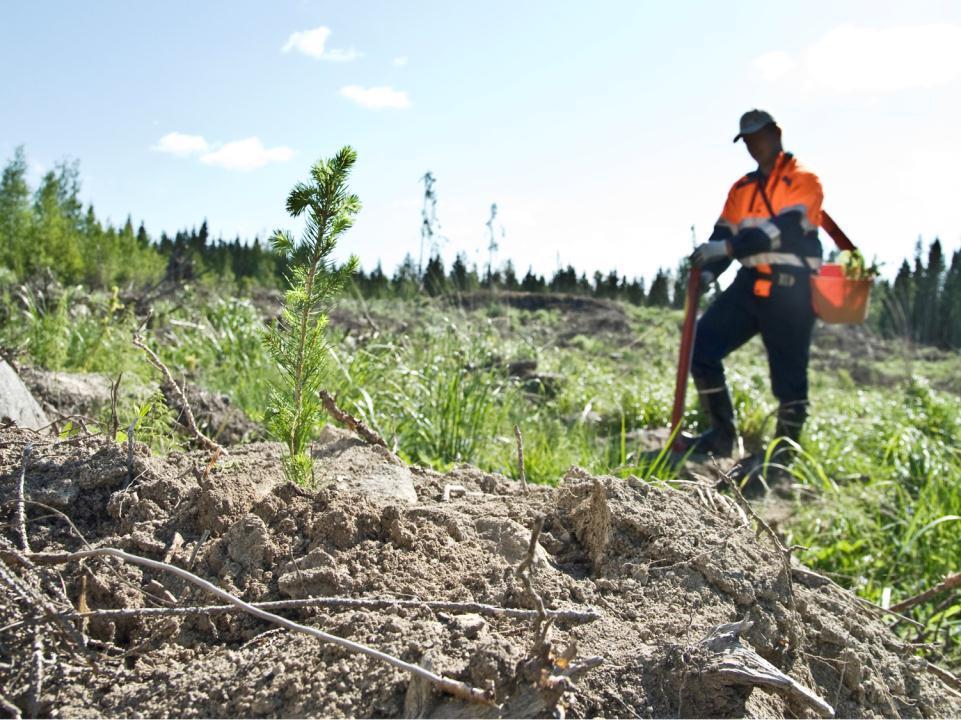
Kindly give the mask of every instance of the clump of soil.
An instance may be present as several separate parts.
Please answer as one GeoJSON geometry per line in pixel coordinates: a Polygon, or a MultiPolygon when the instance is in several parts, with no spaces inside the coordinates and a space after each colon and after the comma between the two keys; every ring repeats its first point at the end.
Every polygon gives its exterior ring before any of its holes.
{"type": "Polygon", "coordinates": [[[730,682],[706,669],[710,649],[702,640],[720,625],[746,620],[741,637],[746,647],[831,705],[840,717],[955,717],[961,710],[951,691],[860,600],[798,565],[791,569],[728,499],[709,490],[684,492],[635,480],[594,477],[574,467],[556,488],[530,487],[465,466],[445,475],[407,465],[343,432],[327,429],[316,449],[318,489],[307,492],[282,481],[280,445],[265,442],[234,448],[214,466],[201,451],[154,458],[139,444],[130,461],[125,448],[102,437],[83,436],[61,441],[13,428],[0,429],[0,491],[13,511],[27,442],[33,445],[24,479],[27,504],[28,540],[35,554],[108,546],[187,569],[249,602],[322,598],[469,602],[505,608],[572,610],[597,613],[594,622],[557,619],[545,634],[537,619],[407,602],[365,607],[345,602],[275,610],[289,619],[365,644],[488,692],[493,705],[472,704],[437,691],[400,669],[240,613],[102,616],[58,623],[43,619],[38,597],[56,609],[169,608],[221,603],[175,575],[106,557],[28,568],[18,558],[15,513],[0,539],[0,695],[26,713],[54,716],[403,716],[454,717],[539,716],[812,716],[813,708],[792,694],[730,682]],[[540,518],[544,526],[530,557],[531,529],[540,518]],[[529,558],[533,597],[518,569],[529,558]],[[81,648],[66,627],[85,634],[87,645],[81,648]],[[36,657],[44,669],[38,694],[36,657]]]}

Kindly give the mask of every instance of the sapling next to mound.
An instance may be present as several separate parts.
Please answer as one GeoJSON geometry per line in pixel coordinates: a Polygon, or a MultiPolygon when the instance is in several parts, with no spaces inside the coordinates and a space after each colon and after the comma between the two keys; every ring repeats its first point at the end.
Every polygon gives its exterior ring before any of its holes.
{"type": "Polygon", "coordinates": [[[313,460],[309,452],[309,441],[324,412],[319,395],[326,372],[328,357],[326,330],[328,315],[334,301],[357,268],[359,260],[354,256],[338,268],[330,258],[338,238],[353,225],[353,218],[360,209],[359,197],[349,192],[347,182],[350,171],[356,160],[356,152],[346,145],[333,158],[318,161],[311,169],[310,181],[296,184],[288,196],[287,210],[294,218],[306,213],[305,229],[301,242],[297,243],[289,232],[277,230],[272,238],[273,246],[287,262],[289,288],[286,293],[280,318],[265,333],[264,341],[267,351],[280,370],[280,379],[270,387],[268,408],[265,417],[268,431],[287,446],[288,453],[283,462],[286,478],[300,485],[312,483],[313,460]]]}

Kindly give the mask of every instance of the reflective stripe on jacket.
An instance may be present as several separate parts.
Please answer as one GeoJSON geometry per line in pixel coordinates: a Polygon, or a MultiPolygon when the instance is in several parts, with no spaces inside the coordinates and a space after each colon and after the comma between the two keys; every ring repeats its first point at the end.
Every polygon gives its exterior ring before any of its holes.
{"type": "MultiPolygon", "coordinates": [[[[816,231],[820,224],[823,193],[818,177],[802,165],[789,153],[781,152],[778,157],[772,173],[766,178],[758,171],[747,174],[732,186],[720,217],[715,225],[710,240],[728,240],[732,248],[732,255],[746,267],[763,265],[796,267],[813,271],[820,267],[822,248],[816,231]],[[764,188],[770,208],[765,201],[760,187],[764,188]]],[[[716,275],[728,266],[726,261],[723,267],[710,268],[716,275]]]]}

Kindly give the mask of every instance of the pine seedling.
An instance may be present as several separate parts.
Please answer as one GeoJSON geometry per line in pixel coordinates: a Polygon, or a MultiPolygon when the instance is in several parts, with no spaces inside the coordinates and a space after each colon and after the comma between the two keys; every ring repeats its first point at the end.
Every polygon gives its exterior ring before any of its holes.
{"type": "Polygon", "coordinates": [[[311,180],[294,185],[287,201],[287,210],[294,218],[305,214],[305,228],[302,241],[297,244],[289,232],[277,230],[272,239],[273,246],[285,259],[289,269],[287,289],[280,319],[265,332],[265,348],[280,370],[280,379],[271,385],[265,421],[269,432],[286,445],[288,454],[283,460],[287,479],[303,486],[311,484],[313,465],[308,446],[313,431],[324,412],[318,393],[325,377],[329,351],[326,340],[326,328],[329,312],[335,300],[358,267],[358,259],[353,256],[338,269],[330,258],[337,240],[353,223],[353,217],[360,209],[359,197],[350,193],[347,182],[350,171],[356,160],[356,152],[346,145],[333,158],[318,161],[311,169],[311,180]]]}

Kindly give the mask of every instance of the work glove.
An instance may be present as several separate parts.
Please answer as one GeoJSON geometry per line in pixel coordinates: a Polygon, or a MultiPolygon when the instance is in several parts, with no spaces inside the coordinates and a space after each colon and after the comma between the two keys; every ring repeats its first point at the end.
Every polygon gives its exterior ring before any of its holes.
{"type": "Polygon", "coordinates": [[[729,242],[723,240],[707,242],[700,245],[695,249],[691,257],[691,261],[694,267],[699,268],[714,261],[728,257],[730,254],[729,242]]]}

